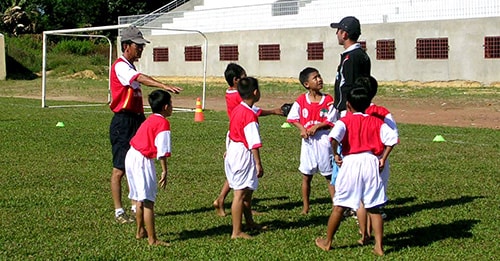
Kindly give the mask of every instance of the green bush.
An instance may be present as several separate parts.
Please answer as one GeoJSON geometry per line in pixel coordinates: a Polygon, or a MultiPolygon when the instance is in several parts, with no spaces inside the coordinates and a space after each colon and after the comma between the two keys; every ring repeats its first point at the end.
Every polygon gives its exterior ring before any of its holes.
{"type": "Polygon", "coordinates": [[[88,55],[95,51],[96,49],[95,44],[89,41],[77,40],[62,40],[54,47],[52,51],[56,53],[66,53],[78,55],[88,55]]]}

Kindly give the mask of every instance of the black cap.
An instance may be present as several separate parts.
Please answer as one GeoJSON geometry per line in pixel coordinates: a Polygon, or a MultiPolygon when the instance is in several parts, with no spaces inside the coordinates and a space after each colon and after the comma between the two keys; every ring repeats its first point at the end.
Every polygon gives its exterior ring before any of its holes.
{"type": "Polygon", "coordinates": [[[349,17],[345,17],[338,23],[332,23],[330,24],[331,28],[335,28],[344,30],[345,31],[350,35],[360,35],[361,31],[360,24],[358,19],[352,16],[347,16],[349,17]]]}

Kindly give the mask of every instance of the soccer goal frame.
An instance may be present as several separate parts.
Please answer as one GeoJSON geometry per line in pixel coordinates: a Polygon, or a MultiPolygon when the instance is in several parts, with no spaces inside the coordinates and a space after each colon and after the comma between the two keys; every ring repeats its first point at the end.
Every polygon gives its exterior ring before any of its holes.
{"type": "MultiPolygon", "coordinates": [[[[98,38],[102,38],[107,40],[110,46],[109,51],[109,59],[107,100],[107,104],[111,103],[110,81],[110,77],[112,62],[113,45],[111,40],[105,35],[96,35],[82,34],[85,32],[100,31],[113,30],[117,30],[128,27],[133,24],[124,24],[122,25],[114,25],[94,27],[69,29],[46,31],[43,32],[42,59],[42,81],[41,107],[44,108],[69,107],[90,106],[103,105],[98,103],[96,104],[74,105],[56,105],[48,106],[46,97],[47,81],[47,39],[50,35],[63,36],[77,37],[98,38]]],[[[208,40],[205,34],[198,30],[181,29],[177,29],[157,27],[137,26],[137,28],[142,29],[158,30],[175,31],[196,33],[203,37],[204,41],[204,48],[203,52],[204,56],[203,63],[203,73],[202,94],[202,109],[205,109],[206,93],[206,82],[207,64],[208,40]]]]}

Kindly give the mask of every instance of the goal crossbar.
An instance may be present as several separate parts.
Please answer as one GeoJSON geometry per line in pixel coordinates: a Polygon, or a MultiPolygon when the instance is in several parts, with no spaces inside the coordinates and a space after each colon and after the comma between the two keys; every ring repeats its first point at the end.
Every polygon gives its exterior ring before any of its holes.
{"type": "MultiPolygon", "coordinates": [[[[47,74],[46,70],[47,62],[47,36],[52,35],[77,37],[98,38],[103,38],[107,40],[110,46],[109,51],[108,86],[108,93],[107,104],[111,103],[110,86],[110,78],[112,62],[112,57],[113,45],[111,40],[105,35],[98,35],[80,34],[86,32],[97,31],[116,30],[128,27],[132,24],[124,24],[120,25],[114,25],[94,27],[80,28],[45,31],[43,33],[42,60],[42,85],[41,106],[42,108],[57,107],[68,107],[83,106],[81,105],[68,105],[48,106],[46,100],[47,74]]],[[[205,34],[198,30],[178,29],[156,27],[138,26],[138,28],[154,30],[179,31],[196,33],[202,36],[204,40],[204,45],[203,74],[202,97],[202,109],[205,109],[206,93],[206,82],[207,62],[208,40],[205,34]]],[[[93,105],[84,105],[88,107],[93,105]]]]}

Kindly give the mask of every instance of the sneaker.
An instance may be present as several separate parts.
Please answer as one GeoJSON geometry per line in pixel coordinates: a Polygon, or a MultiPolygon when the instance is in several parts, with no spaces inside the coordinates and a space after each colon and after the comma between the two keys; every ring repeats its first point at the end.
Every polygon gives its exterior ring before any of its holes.
{"type": "Polygon", "coordinates": [[[131,223],[135,222],[135,218],[131,217],[130,217],[125,213],[120,214],[119,216],[115,217],[115,221],[121,224],[130,223],[131,223]]]}

